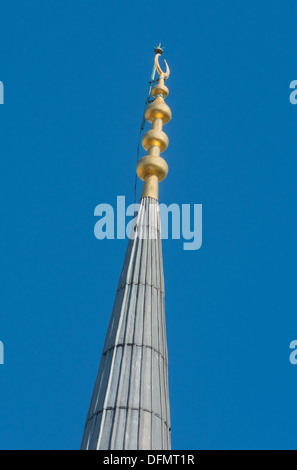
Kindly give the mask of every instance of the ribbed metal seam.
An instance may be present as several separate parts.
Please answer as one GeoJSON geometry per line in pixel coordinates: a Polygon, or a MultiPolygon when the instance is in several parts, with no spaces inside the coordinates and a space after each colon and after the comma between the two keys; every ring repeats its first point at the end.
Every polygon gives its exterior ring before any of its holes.
{"type": "Polygon", "coordinates": [[[134,238],[129,241],[118,285],[114,304],[85,426],[81,449],[170,449],[170,424],[167,353],[164,293],[164,283],[159,208],[157,201],[151,198],[143,198],[140,203],[136,228],[136,236],[145,226],[150,238],[134,238]]]}

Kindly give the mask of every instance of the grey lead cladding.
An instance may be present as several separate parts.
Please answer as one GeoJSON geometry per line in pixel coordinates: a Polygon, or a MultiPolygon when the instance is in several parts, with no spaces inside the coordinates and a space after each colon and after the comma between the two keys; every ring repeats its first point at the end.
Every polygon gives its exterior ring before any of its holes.
{"type": "Polygon", "coordinates": [[[81,446],[81,449],[122,450],[137,450],[146,449],[163,450],[171,448],[167,348],[165,318],[164,281],[160,225],[159,204],[154,198],[141,198],[138,212],[135,238],[129,240],[123,267],[116,294],[115,300],[87,418],[81,446]],[[137,236],[143,229],[150,235],[145,238],[137,236]]]}

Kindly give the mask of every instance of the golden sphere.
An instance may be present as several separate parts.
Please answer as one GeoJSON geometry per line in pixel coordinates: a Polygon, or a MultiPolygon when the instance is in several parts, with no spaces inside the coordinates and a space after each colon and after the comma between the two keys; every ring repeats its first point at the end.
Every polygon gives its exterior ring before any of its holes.
{"type": "Polygon", "coordinates": [[[149,129],[144,135],[142,139],[142,145],[145,150],[148,150],[150,147],[155,146],[160,147],[160,152],[162,152],[168,147],[169,141],[168,136],[162,131],[161,131],[154,129],[149,129]]]}
{"type": "Polygon", "coordinates": [[[165,98],[167,97],[169,93],[169,89],[164,84],[160,83],[157,83],[153,88],[151,94],[155,97],[160,94],[165,98]]]}
{"type": "Polygon", "coordinates": [[[164,124],[168,123],[171,119],[172,115],[171,111],[168,105],[164,102],[163,98],[159,97],[157,97],[147,108],[145,113],[145,117],[147,121],[151,122],[155,119],[158,118],[162,119],[163,124],[164,124]]]}
{"type": "Polygon", "coordinates": [[[147,155],[139,160],[136,169],[137,174],[141,180],[145,180],[146,177],[150,175],[155,175],[158,177],[158,181],[162,181],[166,177],[168,173],[168,166],[166,161],[162,157],[158,156],[151,155],[147,155]]]}

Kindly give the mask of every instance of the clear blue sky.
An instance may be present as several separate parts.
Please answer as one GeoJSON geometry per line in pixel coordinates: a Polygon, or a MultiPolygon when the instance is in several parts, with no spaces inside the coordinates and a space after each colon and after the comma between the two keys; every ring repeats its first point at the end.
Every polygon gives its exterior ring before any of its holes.
{"type": "Polygon", "coordinates": [[[114,204],[118,195],[125,195],[128,204],[133,202],[137,139],[152,66],[154,44],[161,40],[166,46],[164,56],[171,67],[168,102],[174,117],[165,128],[171,142],[166,152],[170,173],[159,189],[161,202],[203,204],[203,247],[198,251],[184,251],[180,240],[163,240],[173,449],[297,448],[297,367],[289,363],[289,342],[297,338],[296,292],[297,170],[296,142],[297,107],[289,103],[289,83],[297,78],[296,1],[213,1],[157,2],[123,1],[10,1],[0,6],[0,79],[5,85],[5,104],[0,106],[1,182],[1,285],[0,338],[5,348],[5,364],[0,366],[0,449],[75,449],[79,447],[124,255],[128,240],[97,240],[94,236],[94,207],[103,202],[114,204]]]}

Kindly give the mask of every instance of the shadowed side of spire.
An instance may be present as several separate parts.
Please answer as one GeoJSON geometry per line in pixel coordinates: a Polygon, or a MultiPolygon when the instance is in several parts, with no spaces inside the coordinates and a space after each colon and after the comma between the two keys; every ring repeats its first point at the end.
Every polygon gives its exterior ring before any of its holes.
{"type": "Polygon", "coordinates": [[[135,231],[135,237],[129,241],[122,271],[120,278],[97,377],[86,422],[81,449],[140,449],[170,449],[170,424],[167,352],[164,297],[164,282],[159,209],[156,199],[145,197],[140,202],[135,231]]]}

